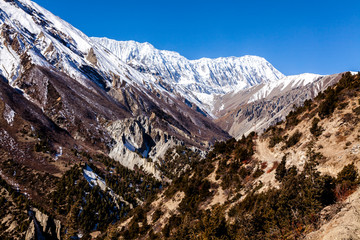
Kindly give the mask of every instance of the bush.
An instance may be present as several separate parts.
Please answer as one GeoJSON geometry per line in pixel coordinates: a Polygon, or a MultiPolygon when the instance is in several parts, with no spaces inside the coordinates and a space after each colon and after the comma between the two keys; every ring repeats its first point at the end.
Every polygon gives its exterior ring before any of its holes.
{"type": "Polygon", "coordinates": [[[290,112],[286,117],[286,128],[294,127],[295,126],[300,123],[300,120],[297,118],[300,113],[302,113],[303,109],[301,108],[297,108],[294,104],[293,108],[297,110],[291,111],[290,112]]]}
{"type": "Polygon", "coordinates": [[[264,174],[264,170],[263,170],[259,168],[254,172],[253,176],[254,178],[255,179],[259,177],[263,174],[264,174]]]}
{"type": "Polygon", "coordinates": [[[155,222],[163,215],[163,213],[160,209],[156,209],[158,210],[154,210],[156,211],[154,212],[152,217],[152,221],[155,222]]]}
{"type": "Polygon", "coordinates": [[[357,181],[358,176],[358,172],[357,169],[353,163],[348,165],[347,165],[338,173],[337,178],[337,183],[342,183],[346,181],[348,181],[355,184],[357,181]]]}
{"type": "Polygon", "coordinates": [[[333,88],[329,87],[325,92],[326,96],[325,99],[320,105],[318,111],[319,109],[319,116],[322,120],[323,119],[331,115],[334,111],[336,107],[336,103],[338,98],[337,95],[336,91],[333,88]]]}
{"type": "Polygon", "coordinates": [[[336,197],[339,200],[343,200],[347,198],[350,194],[354,192],[356,188],[359,183],[358,176],[358,172],[354,164],[350,164],[348,165],[347,165],[338,173],[336,181],[336,187],[335,191],[336,197]]]}
{"type": "Polygon", "coordinates": [[[299,142],[302,135],[302,133],[297,130],[296,131],[290,138],[289,136],[289,138],[286,142],[286,143],[285,147],[288,148],[289,148],[295,145],[299,142]]]}
{"type": "Polygon", "coordinates": [[[287,172],[286,165],[286,157],[284,156],[280,164],[277,166],[275,174],[275,179],[280,182],[281,182],[284,177],[285,177],[287,172]]]}
{"type": "Polygon", "coordinates": [[[320,119],[316,118],[314,118],[312,122],[312,125],[310,129],[310,132],[316,137],[320,136],[324,130],[321,126],[318,125],[318,124],[320,121],[320,119]]]}
{"type": "Polygon", "coordinates": [[[283,141],[283,137],[279,135],[272,135],[269,142],[269,147],[272,148],[279,143],[283,141]]]}
{"type": "Polygon", "coordinates": [[[360,115],[360,107],[356,107],[358,108],[353,109],[353,111],[356,115],[360,115]]]}
{"type": "Polygon", "coordinates": [[[344,109],[348,106],[348,102],[343,102],[345,103],[341,103],[338,108],[340,109],[338,110],[343,110],[344,109]]]}

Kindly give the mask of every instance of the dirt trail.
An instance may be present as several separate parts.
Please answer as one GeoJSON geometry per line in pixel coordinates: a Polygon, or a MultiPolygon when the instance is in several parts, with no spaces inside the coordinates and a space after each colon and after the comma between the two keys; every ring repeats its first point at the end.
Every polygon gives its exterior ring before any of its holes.
{"type": "Polygon", "coordinates": [[[264,190],[271,186],[275,186],[279,184],[275,181],[275,172],[274,167],[276,163],[280,163],[282,157],[279,153],[275,152],[274,152],[268,147],[268,143],[267,141],[263,141],[259,139],[259,140],[256,141],[256,148],[254,156],[255,159],[257,159],[263,163],[267,163],[267,167],[264,169],[264,174],[260,176],[261,177],[257,179],[257,183],[261,181],[264,185],[263,191],[264,190]]]}
{"type": "Polygon", "coordinates": [[[268,142],[267,141],[257,140],[256,144],[256,150],[254,156],[254,157],[258,159],[262,162],[267,162],[267,167],[265,170],[265,171],[271,168],[273,163],[280,160],[278,154],[276,154],[273,152],[271,150],[268,146],[268,142]]]}

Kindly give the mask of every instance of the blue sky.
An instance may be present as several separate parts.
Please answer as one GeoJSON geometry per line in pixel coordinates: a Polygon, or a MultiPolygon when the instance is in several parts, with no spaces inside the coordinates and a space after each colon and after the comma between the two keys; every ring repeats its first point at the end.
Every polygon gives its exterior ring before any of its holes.
{"type": "Polygon", "coordinates": [[[263,57],[273,64],[277,69],[287,75],[308,72],[323,74],[360,70],[360,1],[306,0],[299,1],[279,0],[268,1],[258,0],[249,1],[235,0],[194,0],[170,1],[154,0],[150,1],[136,0],[131,1],[115,0],[64,0],[60,1],[46,0],[34,0],[39,4],[70,23],[90,36],[104,36],[118,40],[133,40],[141,42],[149,42],[159,49],[176,51],[189,59],[197,59],[203,57],[211,58],[232,56],[255,55],[263,57]]]}

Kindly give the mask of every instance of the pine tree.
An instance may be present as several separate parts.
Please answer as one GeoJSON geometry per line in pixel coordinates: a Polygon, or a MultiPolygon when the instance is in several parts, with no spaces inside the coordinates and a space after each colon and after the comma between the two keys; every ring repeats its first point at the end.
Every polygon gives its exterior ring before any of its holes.
{"type": "Polygon", "coordinates": [[[285,155],[282,159],[281,163],[280,163],[276,169],[275,175],[275,179],[280,182],[281,182],[284,177],[285,177],[287,172],[286,165],[286,157],[285,155]]]}

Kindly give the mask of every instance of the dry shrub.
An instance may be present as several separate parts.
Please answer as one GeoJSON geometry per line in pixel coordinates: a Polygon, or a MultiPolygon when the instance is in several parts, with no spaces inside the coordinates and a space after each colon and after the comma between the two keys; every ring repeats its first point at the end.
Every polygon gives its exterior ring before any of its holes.
{"type": "Polygon", "coordinates": [[[278,167],[279,163],[280,162],[276,161],[272,164],[274,165],[266,172],[269,173],[273,171],[278,167]]]}
{"type": "Polygon", "coordinates": [[[356,191],[357,187],[352,184],[349,182],[345,182],[341,184],[337,184],[336,188],[335,189],[335,196],[337,201],[343,201],[347,199],[348,197],[349,196],[356,191]]]}
{"type": "Polygon", "coordinates": [[[263,170],[267,168],[268,164],[267,162],[262,162],[261,165],[261,169],[263,170]]]}

